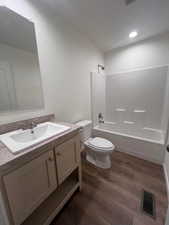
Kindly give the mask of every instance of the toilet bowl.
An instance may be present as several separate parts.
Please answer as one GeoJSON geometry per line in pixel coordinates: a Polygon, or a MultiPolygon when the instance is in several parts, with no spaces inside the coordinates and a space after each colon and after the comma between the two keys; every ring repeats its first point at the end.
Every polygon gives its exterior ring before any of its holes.
{"type": "Polygon", "coordinates": [[[81,127],[80,135],[81,137],[81,148],[86,150],[86,160],[91,163],[100,168],[110,168],[111,166],[111,155],[115,147],[111,142],[104,138],[98,137],[91,138],[92,124],[92,122],[87,120],[84,121],[80,121],[76,124],[81,127]]]}
{"type": "Polygon", "coordinates": [[[115,147],[111,142],[106,139],[98,137],[94,137],[96,138],[89,138],[84,144],[86,147],[86,157],[87,161],[88,161],[98,167],[103,168],[110,168],[111,166],[111,154],[115,148],[115,147]]]}

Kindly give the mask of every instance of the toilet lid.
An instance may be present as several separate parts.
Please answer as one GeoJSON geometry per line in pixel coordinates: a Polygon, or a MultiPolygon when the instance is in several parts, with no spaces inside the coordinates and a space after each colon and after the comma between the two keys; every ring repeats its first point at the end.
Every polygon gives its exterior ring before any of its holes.
{"type": "Polygon", "coordinates": [[[103,149],[107,150],[115,148],[114,147],[114,145],[109,141],[103,138],[98,137],[94,137],[96,138],[91,138],[93,139],[89,140],[89,144],[94,147],[99,149],[103,149]]]}

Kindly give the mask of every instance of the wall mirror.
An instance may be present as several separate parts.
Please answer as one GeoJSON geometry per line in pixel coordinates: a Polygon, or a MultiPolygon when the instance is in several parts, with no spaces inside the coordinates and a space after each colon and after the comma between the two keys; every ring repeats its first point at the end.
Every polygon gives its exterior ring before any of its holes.
{"type": "Polygon", "coordinates": [[[22,110],[31,110],[43,108],[43,93],[42,89],[40,69],[39,64],[35,33],[34,24],[25,18],[5,7],[0,7],[0,113],[5,112],[15,111],[22,110]]]}

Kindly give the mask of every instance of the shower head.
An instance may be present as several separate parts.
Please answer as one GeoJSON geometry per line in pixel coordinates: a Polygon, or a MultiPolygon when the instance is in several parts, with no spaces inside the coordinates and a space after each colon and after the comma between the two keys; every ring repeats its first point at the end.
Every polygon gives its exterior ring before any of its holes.
{"type": "Polygon", "coordinates": [[[103,70],[106,68],[102,65],[98,64],[98,68],[101,68],[103,70]]]}
{"type": "Polygon", "coordinates": [[[100,67],[102,70],[105,70],[105,67],[102,65],[98,64],[98,74],[99,72],[100,67]]]}

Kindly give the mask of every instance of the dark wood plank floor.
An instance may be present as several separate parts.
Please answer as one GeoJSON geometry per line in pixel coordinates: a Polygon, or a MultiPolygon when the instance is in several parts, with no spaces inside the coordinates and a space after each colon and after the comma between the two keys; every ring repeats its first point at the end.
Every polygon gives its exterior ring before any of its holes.
{"type": "Polygon", "coordinates": [[[115,151],[112,156],[112,168],[107,170],[100,169],[96,168],[83,160],[83,188],[82,192],[77,192],[52,223],[51,225],[164,225],[165,217],[167,206],[167,197],[166,188],[163,170],[161,166],[148,162],[126,154],[115,151]],[[140,209],[142,190],[144,189],[150,191],[156,196],[156,220],[142,213],[140,209]]]}

